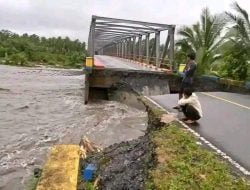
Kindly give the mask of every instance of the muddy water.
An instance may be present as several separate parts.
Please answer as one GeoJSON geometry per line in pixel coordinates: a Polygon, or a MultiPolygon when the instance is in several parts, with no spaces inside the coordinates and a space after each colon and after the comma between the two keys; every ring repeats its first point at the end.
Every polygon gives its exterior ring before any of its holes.
{"type": "Polygon", "coordinates": [[[146,127],[147,120],[145,112],[136,109],[117,102],[101,101],[85,105],[83,97],[84,93],[84,76],[79,71],[65,70],[28,69],[4,66],[0,66],[0,190],[9,190],[24,189],[28,179],[35,167],[39,167],[43,164],[49,149],[53,144],[71,143],[78,144],[82,136],[85,135],[91,140],[104,147],[114,143],[136,138],[144,134],[146,127]]]}

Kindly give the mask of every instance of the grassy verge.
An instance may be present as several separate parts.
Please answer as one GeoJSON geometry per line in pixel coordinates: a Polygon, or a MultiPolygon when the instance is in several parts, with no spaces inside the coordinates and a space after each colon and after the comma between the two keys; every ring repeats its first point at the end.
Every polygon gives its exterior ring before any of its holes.
{"type": "Polygon", "coordinates": [[[150,141],[154,144],[155,166],[149,171],[148,178],[145,185],[145,189],[150,190],[150,189],[155,190],[197,190],[229,190],[233,189],[238,190],[250,190],[250,182],[245,178],[235,174],[233,174],[232,169],[229,164],[220,158],[213,152],[197,144],[198,139],[182,127],[176,121],[169,124],[164,124],[160,122],[162,115],[167,113],[157,107],[145,98],[141,97],[139,99],[143,102],[147,109],[149,118],[149,125],[148,129],[150,137],[150,141]]]}
{"type": "Polygon", "coordinates": [[[171,189],[175,190],[184,189],[218,189],[223,190],[234,189],[241,190],[250,189],[249,182],[241,177],[232,175],[229,166],[225,162],[221,160],[212,152],[203,148],[196,143],[197,139],[184,129],[172,124],[165,126],[158,130],[152,132],[151,137],[152,141],[156,147],[155,152],[157,166],[149,172],[149,179],[146,185],[146,189],[171,189]]]}

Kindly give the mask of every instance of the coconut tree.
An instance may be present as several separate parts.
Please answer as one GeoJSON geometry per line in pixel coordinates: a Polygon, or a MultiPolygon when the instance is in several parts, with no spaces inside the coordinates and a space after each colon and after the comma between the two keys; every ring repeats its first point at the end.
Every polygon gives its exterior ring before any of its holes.
{"type": "Polygon", "coordinates": [[[246,70],[249,70],[250,50],[250,24],[249,17],[247,11],[242,8],[237,2],[233,2],[232,6],[236,14],[234,14],[230,12],[226,12],[227,17],[232,25],[229,29],[227,35],[232,43],[231,48],[227,51],[225,53],[224,58],[225,56],[224,61],[226,64],[225,70],[227,70],[227,72],[228,76],[235,79],[244,80],[246,79],[248,74],[246,70]]]}
{"type": "Polygon", "coordinates": [[[218,53],[218,49],[221,45],[223,43],[224,39],[221,34],[226,24],[225,16],[221,15],[212,15],[208,8],[203,9],[201,14],[200,21],[190,27],[186,26],[180,29],[177,33],[180,35],[181,39],[177,41],[176,45],[179,51],[179,55],[185,55],[189,52],[193,51],[197,53],[198,73],[203,74],[208,71],[212,63],[216,61],[220,56],[218,53]]]}
{"type": "Polygon", "coordinates": [[[232,5],[233,9],[236,11],[237,15],[234,14],[229,12],[226,12],[226,14],[229,20],[233,25],[233,27],[230,27],[228,35],[232,41],[238,44],[242,44],[240,45],[245,48],[249,48],[250,46],[250,24],[249,17],[247,11],[240,7],[238,3],[236,2],[235,1],[232,5]]]}

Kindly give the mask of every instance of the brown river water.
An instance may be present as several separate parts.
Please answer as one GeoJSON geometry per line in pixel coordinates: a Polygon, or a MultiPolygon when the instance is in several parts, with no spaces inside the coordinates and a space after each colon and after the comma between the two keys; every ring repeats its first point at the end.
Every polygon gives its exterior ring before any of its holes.
{"type": "Polygon", "coordinates": [[[53,144],[63,144],[68,143],[75,144],[79,144],[81,137],[85,135],[92,141],[103,147],[126,140],[134,139],[144,134],[147,123],[147,115],[144,111],[133,108],[121,103],[113,101],[97,101],[84,106],[84,75],[78,70],[62,70],[31,68],[20,68],[0,65],[0,190],[23,190],[27,185],[27,181],[32,175],[34,167],[42,167],[46,159],[46,155],[53,144]]]}

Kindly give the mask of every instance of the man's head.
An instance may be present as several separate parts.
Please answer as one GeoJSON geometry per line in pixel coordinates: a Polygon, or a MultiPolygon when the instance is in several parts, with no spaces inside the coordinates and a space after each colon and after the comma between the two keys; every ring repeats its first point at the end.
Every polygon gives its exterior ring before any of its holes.
{"type": "Polygon", "coordinates": [[[191,88],[185,88],[183,92],[183,93],[185,97],[186,98],[190,97],[192,95],[193,91],[193,89],[191,88]]]}
{"type": "Polygon", "coordinates": [[[187,55],[188,61],[190,61],[193,60],[191,61],[195,60],[196,56],[196,54],[194,53],[190,53],[187,55]]]}

